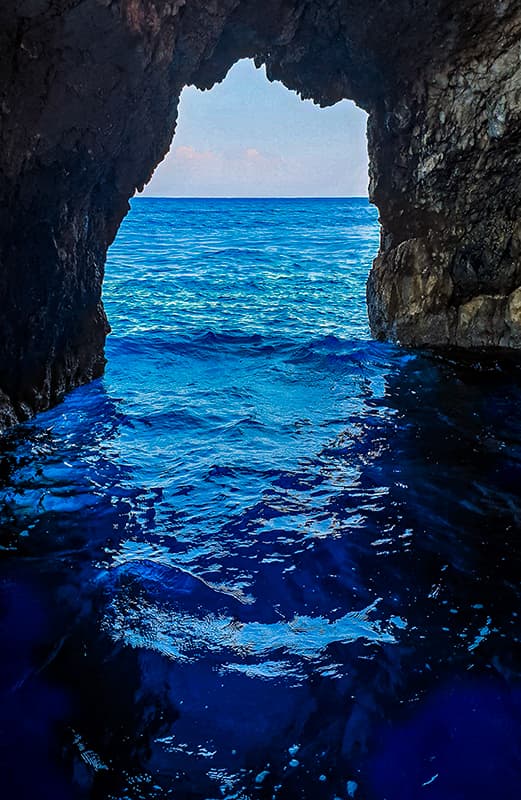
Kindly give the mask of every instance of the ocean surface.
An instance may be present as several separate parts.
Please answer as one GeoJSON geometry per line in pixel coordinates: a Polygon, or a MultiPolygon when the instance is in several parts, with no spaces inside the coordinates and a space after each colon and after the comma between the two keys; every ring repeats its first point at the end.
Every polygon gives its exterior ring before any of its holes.
{"type": "Polygon", "coordinates": [[[8,433],[0,442],[0,790],[1,800],[421,800],[518,800],[521,795],[521,540],[521,362],[413,352],[372,341],[366,320],[365,281],[379,238],[377,212],[363,200],[136,200],[108,256],[104,299],[111,324],[105,377],[70,394],[59,407],[8,433]]]}

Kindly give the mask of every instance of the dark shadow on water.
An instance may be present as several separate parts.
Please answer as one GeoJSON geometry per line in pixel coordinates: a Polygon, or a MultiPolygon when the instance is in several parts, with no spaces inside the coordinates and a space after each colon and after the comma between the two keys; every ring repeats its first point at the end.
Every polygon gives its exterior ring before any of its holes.
{"type": "MultiPolygon", "coordinates": [[[[118,450],[118,433],[131,423],[99,383],[74,395],[68,408],[76,423],[46,425],[46,418],[6,436],[1,464],[0,636],[2,641],[0,747],[3,797],[58,800],[174,797],[189,800],[239,798],[413,800],[422,796],[447,800],[518,797],[521,778],[520,588],[521,370],[518,364],[477,363],[401,353],[373,344],[346,368],[360,379],[361,410],[345,421],[342,434],[291,472],[269,467],[263,497],[225,521],[217,538],[230,565],[240,571],[251,554],[260,562],[253,589],[256,600],[172,562],[177,540],[166,539],[157,515],[166,502],[174,529],[177,507],[164,499],[161,487],[139,488],[118,450]],[[302,522],[302,547],[284,538],[294,518],[305,515],[312,497],[315,531],[309,540],[302,522]],[[110,560],[130,538],[138,555],[123,563],[110,560]]],[[[208,479],[238,480],[218,464],[208,479]]]]}

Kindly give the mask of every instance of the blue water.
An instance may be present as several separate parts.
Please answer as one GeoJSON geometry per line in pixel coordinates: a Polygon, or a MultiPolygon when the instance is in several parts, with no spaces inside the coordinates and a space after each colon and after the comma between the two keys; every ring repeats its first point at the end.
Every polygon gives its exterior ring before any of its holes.
{"type": "Polygon", "coordinates": [[[520,526],[521,516],[521,363],[517,360],[409,352],[371,341],[366,319],[365,280],[380,237],[376,211],[363,200],[136,200],[109,254],[104,300],[112,326],[105,377],[70,394],[60,406],[6,435],[0,446],[0,796],[6,800],[160,800],[327,800],[470,800],[519,798],[521,778],[520,526]]]}

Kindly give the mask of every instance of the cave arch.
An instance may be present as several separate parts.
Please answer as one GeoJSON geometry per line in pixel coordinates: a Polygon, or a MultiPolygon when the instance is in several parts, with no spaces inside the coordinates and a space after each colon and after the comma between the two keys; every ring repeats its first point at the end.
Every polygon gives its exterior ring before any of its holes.
{"type": "Polygon", "coordinates": [[[221,80],[234,62],[247,56],[266,66],[268,76],[322,105],[351,98],[369,113],[370,195],[379,209],[382,226],[381,248],[368,282],[368,311],[374,335],[409,345],[521,347],[521,225],[519,221],[519,185],[521,109],[521,10],[515,0],[384,0],[370,5],[364,0],[124,0],[5,0],[0,10],[0,295],[4,307],[0,323],[0,428],[50,406],[66,391],[102,373],[107,323],[100,299],[105,256],[136,188],[143,186],[167,150],[174,132],[179,94],[187,83],[206,88],[221,80]]]}

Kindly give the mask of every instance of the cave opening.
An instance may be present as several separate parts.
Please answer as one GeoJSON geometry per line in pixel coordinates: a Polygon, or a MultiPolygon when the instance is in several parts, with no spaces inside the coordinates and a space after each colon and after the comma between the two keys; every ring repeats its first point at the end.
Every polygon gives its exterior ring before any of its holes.
{"type": "MultiPolygon", "coordinates": [[[[371,338],[367,317],[365,283],[379,243],[378,213],[367,197],[367,165],[366,114],[347,101],[322,109],[276,83],[271,83],[248,59],[237,63],[224,81],[207,92],[186,88],[180,101],[177,130],[168,156],[159,166],[144,193],[133,198],[130,211],[108,253],[104,286],[104,305],[113,330],[108,339],[105,384],[114,396],[125,397],[128,408],[151,420],[159,443],[165,432],[153,422],[156,413],[183,417],[187,408],[209,408],[209,397],[220,395],[233,411],[225,424],[242,426],[241,420],[257,421],[267,416],[308,419],[309,411],[295,409],[308,394],[300,387],[298,397],[286,391],[285,382],[301,347],[322,353],[326,361],[338,354],[343,358],[360,342],[367,346],[371,338]],[[134,376],[129,386],[128,364],[134,376]]],[[[219,447],[211,434],[205,441],[206,448],[219,447]]],[[[313,399],[318,411],[324,399],[313,399]]]]}
{"type": "MultiPolygon", "coordinates": [[[[462,3],[456,14],[446,15],[443,2],[411,7],[406,15],[396,14],[392,4],[282,2],[199,3],[143,1],[67,3],[58,14],[50,2],[16,4],[11,0],[2,7],[4,64],[2,87],[2,296],[8,299],[1,329],[0,424],[1,429],[54,405],[69,390],[104,374],[107,322],[101,300],[106,255],[137,188],[143,188],[168,149],[175,128],[180,94],[187,84],[208,89],[223,79],[231,65],[249,56],[265,66],[268,77],[326,107],[350,97],[369,113],[370,198],[378,209],[382,228],[381,246],[368,280],[367,307],[373,337],[409,346],[518,349],[521,341],[518,193],[515,165],[518,161],[518,12],[514,3],[484,4],[462,3]]],[[[211,151],[173,143],[173,159],[212,161],[211,151]]],[[[246,173],[260,160],[262,185],[270,172],[259,147],[245,147],[246,173]]],[[[242,169],[223,160],[213,166],[216,184],[242,169]]],[[[295,152],[307,129],[304,124],[294,131],[295,152]]],[[[265,187],[261,192],[280,194],[280,188],[265,187]]],[[[166,163],[157,173],[156,182],[167,173],[166,163]]],[[[325,177],[319,169],[314,187],[325,177]]]]}
{"type": "Polygon", "coordinates": [[[276,82],[267,81],[264,68],[256,69],[251,59],[237,61],[224,80],[205,93],[191,86],[181,93],[176,131],[168,154],[144,190],[132,199],[130,211],[109,251],[104,288],[104,302],[113,331],[108,348],[109,360],[115,337],[137,327],[170,327],[173,332],[236,330],[257,334],[267,325],[275,330],[282,320],[301,320],[310,329],[340,337],[353,334],[364,337],[369,336],[365,303],[365,281],[378,246],[377,211],[367,200],[368,162],[365,112],[348,100],[323,109],[276,82]],[[139,280],[129,295],[134,273],[147,260],[149,280],[139,280]],[[158,303],[158,290],[163,299],[162,312],[158,303]],[[322,276],[327,288],[317,289],[322,276]],[[236,276],[225,285],[224,275],[236,276]],[[147,308],[148,324],[143,320],[147,308]]]}

